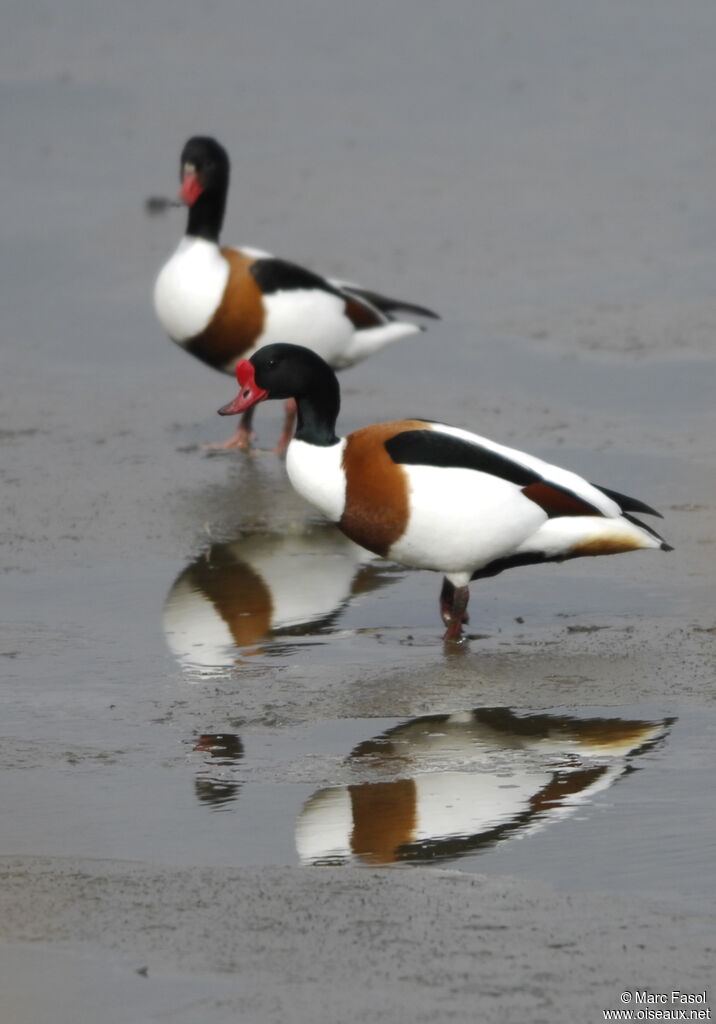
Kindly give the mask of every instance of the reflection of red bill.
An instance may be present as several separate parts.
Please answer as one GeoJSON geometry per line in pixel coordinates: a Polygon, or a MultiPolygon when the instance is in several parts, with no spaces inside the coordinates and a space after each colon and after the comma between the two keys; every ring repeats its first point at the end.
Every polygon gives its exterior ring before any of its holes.
{"type": "Polygon", "coordinates": [[[243,757],[244,751],[242,741],[236,734],[204,734],[199,736],[193,748],[194,752],[205,752],[210,754],[213,758],[217,758],[223,761],[237,761],[243,757]]]}
{"type": "Polygon", "coordinates": [[[216,737],[212,735],[201,735],[199,738],[193,749],[195,751],[209,751],[217,746],[216,737]]]}

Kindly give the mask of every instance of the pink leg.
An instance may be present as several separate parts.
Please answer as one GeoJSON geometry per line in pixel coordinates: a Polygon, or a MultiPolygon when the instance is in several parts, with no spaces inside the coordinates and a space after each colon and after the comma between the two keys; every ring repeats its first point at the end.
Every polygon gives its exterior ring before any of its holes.
{"type": "Polygon", "coordinates": [[[452,603],[454,598],[455,588],[446,577],[444,577],[440,597],[440,611],[442,620],[445,625],[449,625],[451,618],[452,603]]]}
{"type": "Polygon", "coordinates": [[[286,400],[285,405],[285,415],[284,426],[275,450],[275,454],[280,455],[284,454],[293,437],[297,414],[297,409],[295,399],[291,398],[286,400]]]}
{"type": "Polygon", "coordinates": [[[456,587],[445,577],[440,598],[441,617],[447,628],[443,638],[444,643],[452,643],[459,642],[462,638],[462,626],[468,622],[467,607],[469,596],[469,586],[456,587]]]}

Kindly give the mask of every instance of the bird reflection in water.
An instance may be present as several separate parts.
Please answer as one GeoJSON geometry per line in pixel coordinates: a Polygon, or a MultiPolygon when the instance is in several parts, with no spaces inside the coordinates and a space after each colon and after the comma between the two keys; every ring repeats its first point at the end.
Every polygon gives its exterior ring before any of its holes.
{"type": "Polygon", "coordinates": [[[633,762],[665,736],[672,720],[650,721],[597,718],[583,719],[548,713],[518,713],[506,708],[486,708],[458,714],[420,718],[399,726],[356,748],[350,756],[351,769],[390,778],[321,790],[305,803],[296,826],[296,845],[301,862],[308,864],[384,864],[452,858],[489,848],[510,837],[532,832],[573,813],[634,768],[633,762]]]}
{"type": "Polygon", "coordinates": [[[325,525],[298,533],[255,534],[227,543],[214,543],[179,575],[166,598],[162,624],[169,647],[185,670],[209,672],[230,668],[249,656],[270,651],[269,640],[287,636],[314,636],[331,630],[348,602],[357,595],[386,583],[391,576],[386,567],[348,540],[333,526],[325,525]]]}
{"type": "Polygon", "coordinates": [[[242,785],[232,778],[232,768],[244,758],[244,747],[240,737],[234,734],[220,733],[222,734],[204,734],[197,738],[193,751],[209,754],[209,759],[195,777],[195,787],[196,795],[200,803],[209,805],[214,809],[220,809],[236,800],[242,785]]]}

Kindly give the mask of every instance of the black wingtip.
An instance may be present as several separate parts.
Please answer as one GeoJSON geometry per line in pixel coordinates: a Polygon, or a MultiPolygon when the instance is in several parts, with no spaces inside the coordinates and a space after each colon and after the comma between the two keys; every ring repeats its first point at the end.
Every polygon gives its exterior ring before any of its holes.
{"type": "Polygon", "coordinates": [[[673,550],[664,540],[659,533],[648,524],[643,522],[629,512],[622,512],[622,518],[630,522],[646,532],[660,542],[660,548],[666,550],[673,550]]]}
{"type": "Polygon", "coordinates": [[[394,310],[405,312],[414,315],[436,320],[440,320],[441,316],[433,310],[415,304],[402,302],[398,300],[394,310]]]}
{"type": "Polygon", "coordinates": [[[352,284],[341,283],[340,287],[343,292],[354,296],[367,302],[383,313],[390,317],[400,313],[407,313],[411,315],[433,319],[440,320],[440,315],[429,308],[403,300],[393,298],[371,290],[352,284]]]}
{"type": "Polygon", "coordinates": [[[620,492],[596,484],[592,484],[596,487],[604,494],[616,502],[624,512],[634,512],[651,515],[655,516],[659,518],[664,518],[661,513],[640,500],[626,495],[620,492]]]}
{"type": "Polygon", "coordinates": [[[666,551],[673,551],[674,547],[666,542],[662,540],[661,546],[661,550],[666,551]]]}

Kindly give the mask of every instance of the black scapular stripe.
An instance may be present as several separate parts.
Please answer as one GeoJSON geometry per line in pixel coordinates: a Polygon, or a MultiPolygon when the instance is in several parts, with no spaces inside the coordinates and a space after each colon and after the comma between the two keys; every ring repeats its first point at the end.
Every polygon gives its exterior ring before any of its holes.
{"type": "Polygon", "coordinates": [[[392,460],[399,464],[429,465],[442,468],[463,468],[483,472],[505,480],[524,489],[533,484],[544,483],[554,494],[563,494],[581,506],[580,511],[566,512],[558,501],[556,508],[550,508],[525,491],[526,496],[540,505],[550,518],[560,517],[571,514],[604,516],[603,511],[567,487],[562,486],[544,477],[536,471],[479,444],[437,431],[425,430],[404,431],[384,443],[392,460]]]}
{"type": "Polygon", "coordinates": [[[385,442],[385,446],[393,461],[399,464],[428,465],[443,468],[464,468],[491,474],[521,487],[542,481],[542,477],[537,473],[496,452],[460,438],[431,430],[413,430],[402,432],[385,442]]]}
{"type": "Polygon", "coordinates": [[[250,267],[251,274],[264,294],[270,294],[282,291],[317,289],[344,298],[341,292],[333,286],[324,278],[310,270],[285,260],[272,258],[258,258],[250,267]]]}

